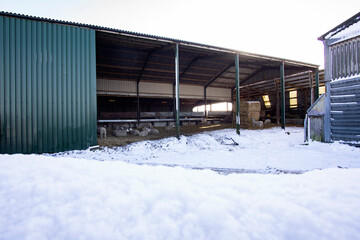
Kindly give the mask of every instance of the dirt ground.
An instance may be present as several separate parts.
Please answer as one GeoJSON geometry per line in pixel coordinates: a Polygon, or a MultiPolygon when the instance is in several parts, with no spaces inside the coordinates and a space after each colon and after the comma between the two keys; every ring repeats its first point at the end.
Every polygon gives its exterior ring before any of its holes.
{"type": "MultiPolygon", "coordinates": [[[[147,140],[156,140],[164,138],[176,136],[176,127],[170,130],[166,130],[165,127],[154,127],[159,130],[159,134],[153,135],[149,135],[144,137],[129,135],[125,137],[114,137],[110,131],[108,131],[106,139],[102,139],[98,138],[98,145],[101,147],[110,147],[123,146],[135,142],[147,140]]],[[[235,129],[232,124],[228,124],[220,123],[222,124],[205,125],[207,126],[197,125],[181,126],[180,131],[180,135],[183,135],[187,136],[192,135],[198,133],[209,131],[231,128],[235,129]]],[[[263,128],[269,128],[278,125],[274,124],[269,124],[263,128]]]]}
{"type": "MultiPolygon", "coordinates": [[[[100,147],[105,146],[109,147],[122,146],[135,142],[147,140],[156,140],[164,138],[176,136],[176,127],[170,130],[166,130],[165,127],[153,127],[159,130],[159,134],[152,134],[144,137],[138,136],[134,136],[130,134],[125,137],[117,137],[113,136],[111,132],[107,132],[107,139],[102,139],[98,138],[98,144],[100,147]]],[[[213,124],[215,125],[201,126],[202,125],[181,126],[180,131],[180,135],[184,135],[187,136],[202,132],[223,129],[228,128],[232,128],[232,124],[213,124]]]]}

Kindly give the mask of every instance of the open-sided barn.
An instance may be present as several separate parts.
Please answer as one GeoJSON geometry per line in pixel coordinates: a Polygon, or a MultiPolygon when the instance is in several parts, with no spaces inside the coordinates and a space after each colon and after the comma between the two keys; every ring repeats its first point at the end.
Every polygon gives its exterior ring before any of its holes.
{"type": "Polygon", "coordinates": [[[145,121],[146,112],[166,112],[166,117],[175,122],[179,131],[182,116],[186,116],[189,121],[190,116],[182,113],[191,111],[194,106],[215,102],[236,100],[237,124],[239,131],[239,97],[246,99],[257,98],[269,94],[273,115],[285,126],[286,109],[290,109],[290,100],[286,93],[291,90],[306,89],[305,93],[304,110],[311,102],[311,89],[315,89],[314,96],[318,95],[319,79],[318,66],[306,63],[174,39],[90,25],[22,15],[4,12],[0,12],[0,141],[0,153],[31,153],[54,152],[75,149],[83,149],[97,144],[96,121],[116,120],[138,123],[145,121]]]}

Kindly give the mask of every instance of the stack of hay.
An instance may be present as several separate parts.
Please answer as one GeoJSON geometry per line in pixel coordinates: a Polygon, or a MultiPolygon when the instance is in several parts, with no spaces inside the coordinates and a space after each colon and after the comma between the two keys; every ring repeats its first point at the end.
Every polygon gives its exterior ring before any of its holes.
{"type": "MultiPolygon", "coordinates": [[[[252,121],[252,117],[255,121],[259,121],[260,116],[261,106],[259,101],[240,101],[240,127],[243,128],[253,128],[252,121]]],[[[234,103],[234,117],[236,114],[236,103],[234,103]]],[[[234,118],[234,123],[236,123],[235,120],[234,118]]]]}

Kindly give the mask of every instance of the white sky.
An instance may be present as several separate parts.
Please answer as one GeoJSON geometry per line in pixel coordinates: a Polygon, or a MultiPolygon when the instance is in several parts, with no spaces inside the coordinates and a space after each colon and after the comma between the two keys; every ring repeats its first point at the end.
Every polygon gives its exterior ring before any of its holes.
{"type": "Polygon", "coordinates": [[[357,13],[359,9],[359,0],[304,0],[300,1],[284,0],[259,0],[255,1],[229,0],[214,1],[210,0],[108,0],[99,1],[91,0],[80,0],[76,1],[64,0],[60,1],[42,0],[0,0],[0,10],[37,16],[97,25],[156,35],[228,48],[317,64],[323,66],[323,44],[316,38],[357,13]]]}

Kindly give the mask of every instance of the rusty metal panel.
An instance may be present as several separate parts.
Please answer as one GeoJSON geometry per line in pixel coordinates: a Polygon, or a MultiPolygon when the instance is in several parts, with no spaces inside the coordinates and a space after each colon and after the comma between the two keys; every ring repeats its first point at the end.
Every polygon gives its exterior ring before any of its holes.
{"type": "Polygon", "coordinates": [[[84,149],[97,143],[96,134],[96,77],[95,30],[17,18],[0,16],[0,149],[0,153],[32,153],[55,152],[76,149],[84,149]]]}

